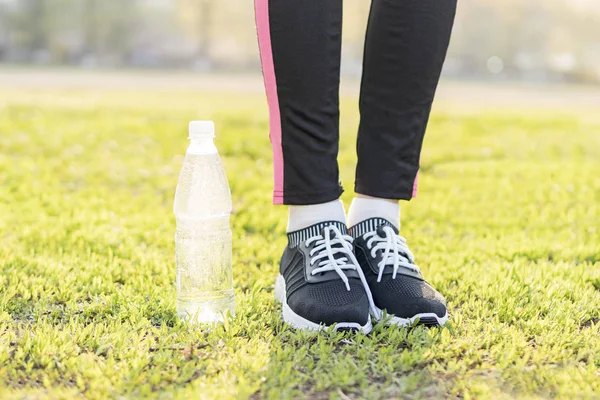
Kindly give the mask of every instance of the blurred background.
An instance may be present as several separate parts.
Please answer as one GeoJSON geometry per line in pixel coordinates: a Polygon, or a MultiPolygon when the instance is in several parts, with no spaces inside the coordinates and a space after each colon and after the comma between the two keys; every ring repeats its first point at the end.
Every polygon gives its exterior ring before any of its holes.
{"type": "MultiPolygon", "coordinates": [[[[91,69],[133,68],[138,69],[173,69],[206,72],[224,71],[239,72],[257,72],[259,68],[252,0],[0,0],[0,65],[64,66],[91,69]]],[[[459,80],[483,80],[554,83],[600,84],[600,2],[596,0],[460,0],[453,38],[443,76],[459,80]]],[[[363,39],[369,2],[364,0],[345,0],[343,66],[344,77],[360,76],[363,39]]]]}

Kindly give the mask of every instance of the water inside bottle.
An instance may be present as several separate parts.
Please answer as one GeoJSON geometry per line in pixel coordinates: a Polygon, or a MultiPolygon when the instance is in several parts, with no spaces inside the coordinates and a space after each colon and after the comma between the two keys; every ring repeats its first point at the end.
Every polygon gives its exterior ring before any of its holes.
{"type": "Polygon", "coordinates": [[[227,314],[235,315],[235,302],[232,278],[232,235],[230,227],[231,198],[226,176],[217,153],[196,155],[187,153],[179,180],[175,198],[174,211],[177,218],[177,226],[175,238],[176,246],[177,280],[177,313],[181,319],[194,323],[200,322],[207,323],[223,321],[227,314]]]}
{"type": "Polygon", "coordinates": [[[222,321],[228,312],[232,315],[235,313],[235,301],[232,286],[231,255],[231,245],[232,235],[229,226],[229,214],[215,218],[179,220],[176,235],[177,279],[178,296],[177,301],[177,311],[180,318],[193,322],[213,322],[222,321]]]}

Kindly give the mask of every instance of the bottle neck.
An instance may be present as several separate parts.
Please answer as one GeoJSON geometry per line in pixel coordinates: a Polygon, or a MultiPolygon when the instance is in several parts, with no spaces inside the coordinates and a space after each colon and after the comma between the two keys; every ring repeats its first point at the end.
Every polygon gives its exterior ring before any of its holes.
{"type": "Polygon", "coordinates": [[[215,145],[212,137],[208,136],[209,137],[195,137],[191,138],[190,144],[187,150],[188,154],[200,155],[209,154],[217,154],[217,149],[215,145]]]}

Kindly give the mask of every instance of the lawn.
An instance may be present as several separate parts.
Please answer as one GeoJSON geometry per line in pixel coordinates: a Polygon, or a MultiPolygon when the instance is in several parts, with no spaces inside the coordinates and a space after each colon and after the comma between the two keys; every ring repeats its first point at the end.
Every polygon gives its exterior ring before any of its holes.
{"type": "MultiPolygon", "coordinates": [[[[453,107],[439,106],[432,117],[423,155],[420,191],[417,200],[403,204],[403,231],[426,277],[448,300],[452,321],[443,329],[375,327],[371,334],[294,332],[282,324],[273,291],[279,256],[285,244],[286,209],[270,205],[272,171],[265,100],[260,93],[228,93],[96,90],[56,89],[0,90],[0,398],[268,398],[556,398],[600,398],[600,115],[573,110],[537,110],[455,111],[453,107]],[[175,318],[175,288],[173,195],[186,144],[186,123],[198,118],[213,118],[218,126],[217,140],[233,193],[234,277],[238,308],[236,319],[212,330],[186,326],[175,318]]],[[[346,204],[351,200],[357,113],[354,99],[346,98],[343,105],[340,163],[346,204]]]]}

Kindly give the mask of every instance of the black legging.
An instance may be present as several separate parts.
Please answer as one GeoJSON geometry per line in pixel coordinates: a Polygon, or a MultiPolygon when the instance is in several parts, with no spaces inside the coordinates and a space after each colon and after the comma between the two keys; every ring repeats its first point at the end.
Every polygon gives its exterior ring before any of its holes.
{"type": "MultiPolygon", "coordinates": [[[[274,203],[296,205],[315,204],[337,199],[342,192],[337,161],[339,134],[339,92],[342,19],[342,0],[255,0],[259,42],[270,111],[271,141],[273,146],[275,179],[274,203]]],[[[355,187],[356,193],[391,199],[411,199],[415,191],[422,144],[433,100],[449,41],[456,8],[456,0],[373,0],[367,29],[360,99],[361,120],[358,135],[358,161],[355,187]]]]}

